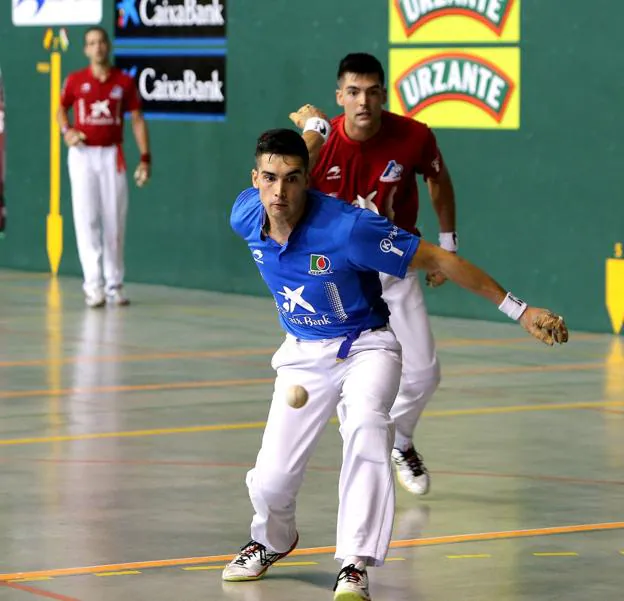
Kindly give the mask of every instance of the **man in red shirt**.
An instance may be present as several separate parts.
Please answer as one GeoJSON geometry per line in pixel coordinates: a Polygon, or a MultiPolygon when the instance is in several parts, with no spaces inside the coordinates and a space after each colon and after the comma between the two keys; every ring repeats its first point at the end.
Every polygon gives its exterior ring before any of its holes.
{"type": "MultiPolygon", "coordinates": [[[[457,251],[454,192],[450,177],[432,131],[423,123],[385,111],[383,107],[387,100],[384,69],[374,56],[364,53],[348,54],[339,64],[337,101],[345,112],[327,123],[322,113],[308,104],[290,117],[304,131],[317,131],[321,136],[304,136],[311,155],[311,186],[327,194],[347,200],[387,217],[402,229],[415,233],[419,204],[416,176],[422,175],[426,182],[440,225],[440,245],[448,251],[457,251]]],[[[412,439],[414,430],[425,406],[435,391],[440,381],[440,371],[432,333],[423,295],[416,272],[412,272],[403,280],[380,273],[386,302],[391,310],[390,323],[403,350],[403,368],[400,389],[391,413],[396,425],[396,436],[392,456],[400,483],[412,494],[424,495],[429,491],[430,478],[421,456],[414,447],[412,439]]],[[[440,273],[431,273],[426,276],[429,285],[438,286],[446,280],[440,273]]]]}
{"type": "Polygon", "coordinates": [[[102,307],[107,301],[119,305],[127,305],[129,301],[123,292],[124,264],[123,251],[128,198],[125,162],[122,149],[124,112],[131,112],[133,131],[141,157],[134,175],[137,185],[142,186],[149,180],[151,162],[147,127],[141,111],[140,97],[132,78],[110,64],[111,45],[107,32],[101,27],[91,27],[84,34],[84,51],[91,64],[87,68],[69,74],[64,84],[57,118],[68,148],[68,168],[71,182],[73,214],[78,250],[84,277],[85,302],[90,307],[102,307]],[[70,126],[68,114],[69,109],[73,109],[74,122],[70,126]]]}

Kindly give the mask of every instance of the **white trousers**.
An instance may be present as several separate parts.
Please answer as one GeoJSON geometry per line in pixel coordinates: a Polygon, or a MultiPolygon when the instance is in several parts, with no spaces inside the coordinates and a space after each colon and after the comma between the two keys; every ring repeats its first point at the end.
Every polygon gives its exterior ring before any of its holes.
{"type": "Polygon", "coordinates": [[[419,419],[426,405],[439,385],[440,379],[440,369],[423,293],[416,271],[409,271],[403,280],[386,274],[380,274],[383,290],[383,297],[390,310],[390,325],[402,348],[402,373],[399,391],[391,412],[396,428],[395,447],[404,450],[411,446],[413,434],[419,419]]]}
{"type": "Polygon", "coordinates": [[[260,451],[255,466],[247,475],[247,484],[255,513],[251,527],[251,537],[274,552],[286,552],[296,539],[295,511],[297,494],[302,483],[306,466],[328,421],[337,409],[343,443],[343,454],[339,485],[339,505],[337,527],[336,559],[341,560],[350,555],[366,557],[368,565],[382,565],[389,546],[394,516],[394,481],[390,457],[395,432],[389,412],[398,390],[401,370],[400,348],[390,329],[364,332],[354,343],[348,358],[343,362],[337,362],[336,357],[342,338],[324,341],[298,341],[289,335],[274,356],[271,364],[277,372],[273,397],[260,451]],[[302,385],[308,390],[309,400],[302,409],[293,409],[285,402],[285,391],[292,384],[302,385]]]}
{"type": "Polygon", "coordinates": [[[123,257],[125,229],[128,201],[128,189],[125,171],[119,171],[117,167],[117,147],[75,146],[68,150],[68,167],[71,185],[74,224],[78,251],[83,273],[85,292],[92,293],[104,286],[107,293],[123,285],[124,271],[124,261],[123,257]]]}

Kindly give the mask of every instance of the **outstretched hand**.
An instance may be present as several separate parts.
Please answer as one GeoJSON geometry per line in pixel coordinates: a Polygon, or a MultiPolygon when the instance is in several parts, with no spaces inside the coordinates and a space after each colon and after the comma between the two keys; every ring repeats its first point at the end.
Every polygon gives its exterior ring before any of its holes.
{"type": "Polygon", "coordinates": [[[523,328],[534,337],[546,344],[550,346],[566,343],[569,337],[567,327],[563,318],[545,309],[532,307],[528,307],[522,315],[519,320],[523,328]]]}

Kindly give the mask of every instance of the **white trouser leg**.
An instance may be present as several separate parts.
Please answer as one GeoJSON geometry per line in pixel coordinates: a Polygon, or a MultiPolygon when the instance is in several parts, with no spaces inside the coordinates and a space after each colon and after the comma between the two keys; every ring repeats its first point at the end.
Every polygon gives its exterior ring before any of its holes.
{"type": "Polygon", "coordinates": [[[329,419],[338,405],[343,441],[343,463],[340,479],[340,504],[338,514],[336,559],[341,560],[350,554],[365,557],[370,565],[382,565],[390,542],[394,511],[394,482],[390,460],[393,432],[389,411],[397,392],[400,378],[400,348],[391,330],[364,333],[354,344],[349,359],[340,363],[335,360],[340,342],[297,342],[289,337],[272,359],[278,374],[272,403],[260,451],[254,469],[247,474],[247,484],[255,513],[251,528],[251,537],[275,552],[284,552],[292,546],[296,536],[295,511],[297,494],[302,483],[306,466],[329,419]],[[292,409],[285,402],[284,391],[291,384],[300,384],[309,391],[308,403],[302,409],[292,409]]]}
{"type": "Polygon", "coordinates": [[[124,246],[125,230],[128,202],[128,189],[125,169],[120,172],[117,167],[117,147],[112,147],[102,148],[101,163],[101,170],[99,176],[100,189],[102,201],[103,257],[104,276],[106,284],[106,292],[109,293],[123,285],[124,273],[124,246]]]}
{"type": "Polygon", "coordinates": [[[328,421],[333,414],[339,398],[339,389],[332,381],[330,372],[336,364],[335,357],[323,352],[327,346],[324,342],[298,343],[289,336],[273,357],[272,364],[277,373],[273,398],[259,454],[254,468],[247,474],[247,485],[255,513],[251,527],[251,537],[275,552],[285,552],[291,547],[296,537],[295,510],[295,499],[303,480],[305,468],[328,421]],[[304,386],[309,394],[308,402],[303,408],[295,409],[287,405],[285,398],[285,390],[294,383],[304,386]]]}
{"type": "Polygon", "coordinates": [[[402,372],[400,388],[391,412],[396,426],[395,447],[404,450],[412,444],[413,432],[426,405],[439,385],[440,379],[440,369],[429,319],[422,290],[416,272],[409,272],[404,280],[385,274],[380,274],[383,290],[383,296],[390,310],[390,324],[402,348],[402,372]]]}
{"type": "Polygon", "coordinates": [[[340,562],[350,555],[365,558],[367,565],[378,566],[383,564],[390,542],[393,524],[395,500],[394,491],[394,478],[390,458],[394,437],[394,425],[389,413],[398,390],[401,371],[401,354],[395,338],[390,330],[366,333],[354,343],[353,352],[358,351],[344,363],[342,398],[337,410],[343,439],[343,460],[340,478],[336,557],[340,562]]]}
{"type": "Polygon", "coordinates": [[[100,220],[101,201],[98,174],[93,168],[92,160],[93,156],[93,148],[83,146],[79,147],[71,147],[68,152],[68,168],[71,186],[73,215],[77,246],[84,279],[83,286],[86,293],[93,293],[102,286],[102,273],[101,266],[102,250],[100,220]]]}

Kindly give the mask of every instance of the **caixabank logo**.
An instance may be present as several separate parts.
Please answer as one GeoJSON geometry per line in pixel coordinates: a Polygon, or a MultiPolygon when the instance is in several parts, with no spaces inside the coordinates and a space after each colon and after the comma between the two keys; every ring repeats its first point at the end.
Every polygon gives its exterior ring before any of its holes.
{"type": "Polygon", "coordinates": [[[433,128],[516,129],[520,127],[520,52],[518,48],[495,48],[447,49],[438,48],[434,49],[402,49],[390,50],[390,111],[423,121],[433,128]]]}
{"type": "Polygon", "coordinates": [[[397,44],[488,42],[518,42],[520,37],[520,0],[388,0],[390,15],[390,43],[397,44]]]}

